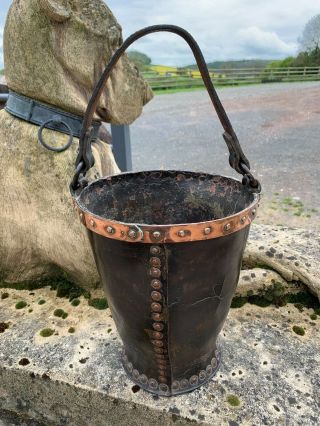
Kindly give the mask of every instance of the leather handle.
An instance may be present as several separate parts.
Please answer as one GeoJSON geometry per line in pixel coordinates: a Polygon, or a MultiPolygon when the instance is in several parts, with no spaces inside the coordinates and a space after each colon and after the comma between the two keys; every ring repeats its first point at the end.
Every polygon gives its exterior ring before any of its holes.
{"type": "Polygon", "coordinates": [[[231,167],[244,176],[248,177],[247,182],[256,192],[260,192],[259,188],[259,184],[248,171],[250,170],[250,165],[248,160],[244,154],[234,130],[222,104],[213,85],[205,60],[199,46],[193,37],[187,31],[180,27],[172,25],[156,25],[141,29],[127,38],[114,54],[97,84],[88,105],[84,118],[80,139],[79,153],[76,162],[76,174],[72,184],[73,188],[79,187],[78,179],[81,173],[84,175],[93,166],[94,161],[91,149],[91,125],[101,96],[113,69],[123,54],[129,46],[137,40],[148,34],[159,32],[168,32],[176,34],[182,37],[189,45],[193,53],[205,86],[224,130],[223,135],[229,150],[230,155],[229,160],[231,167]]]}

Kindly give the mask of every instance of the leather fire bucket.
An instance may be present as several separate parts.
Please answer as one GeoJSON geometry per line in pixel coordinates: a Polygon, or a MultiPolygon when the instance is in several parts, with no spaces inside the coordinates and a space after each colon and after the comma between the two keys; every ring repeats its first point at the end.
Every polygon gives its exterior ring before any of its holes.
{"type": "Polygon", "coordinates": [[[238,280],[242,258],[251,222],[255,216],[261,188],[259,182],[251,175],[249,162],[242,151],[235,133],[213,86],[205,61],[197,44],[190,34],[178,27],[169,25],[147,27],[130,36],[116,52],[103,74],[94,91],[86,112],[81,136],[75,176],[71,185],[72,196],[81,221],[87,229],[97,265],[113,317],[124,346],[122,361],[125,370],[132,381],[151,393],[166,396],[181,394],[197,388],[212,378],[219,367],[220,355],[217,339],[226,318],[238,280]],[[159,31],[173,32],[184,38],[192,49],[207,90],[225,131],[223,135],[230,153],[230,165],[243,176],[242,181],[218,175],[185,171],[150,171],[126,173],[102,178],[89,183],[85,178],[86,172],[94,165],[91,149],[92,135],[91,125],[100,97],[112,70],[123,53],[134,41],[147,34],[159,31]]]}

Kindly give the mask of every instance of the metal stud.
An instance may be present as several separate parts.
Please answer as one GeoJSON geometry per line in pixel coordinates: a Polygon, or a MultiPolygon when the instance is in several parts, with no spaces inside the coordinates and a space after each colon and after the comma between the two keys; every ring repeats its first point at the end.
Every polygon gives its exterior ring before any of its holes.
{"type": "Polygon", "coordinates": [[[178,236],[181,237],[185,237],[186,235],[186,231],[182,230],[178,231],[178,236]]]}
{"type": "Polygon", "coordinates": [[[173,381],[171,387],[172,391],[176,391],[179,390],[180,386],[179,381],[173,381]]]}
{"type": "Polygon", "coordinates": [[[151,282],[151,286],[156,290],[160,290],[162,288],[162,284],[159,280],[155,279],[154,278],[151,282]]]}
{"type": "Polygon", "coordinates": [[[160,392],[161,391],[165,393],[167,393],[169,390],[169,388],[166,384],[162,383],[159,385],[160,392]]]}
{"type": "Polygon", "coordinates": [[[90,223],[90,226],[94,228],[95,226],[96,228],[96,224],[94,220],[92,218],[89,223],[90,223]]]}
{"type": "Polygon", "coordinates": [[[158,269],[161,265],[161,262],[159,258],[155,257],[151,257],[150,261],[149,262],[151,266],[158,267],[158,269]]]}
{"type": "Polygon", "coordinates": [[[133,370],[133,366],[132,363],[129,362],[127,366],[128,371],[129,371],[131,374],[133,370]]]}
{"type": "Polygon", "coordinates": [[[206,381],[207,376],[205,371],[203,370],[201,370],[199,374],[199,379],[202,383],[205,379],[206,381]]]}
{"type": "Polygon", "coordinates": [[[160,313],[162,310],[162,306],[158,303],[155,302],[151,303],[151,309],[153,312],[160,313]]]}
{"type": "Polygon", "coordinates": [[[130,239],[134,240],[137,238],[137,234],[138,235],[136,230],[132,229],[131,228],[128,232],[128,235],[130,239]]]}
{"type": "Polygon", "coordinates": [[[245,224],[246,220],[246,216],[243,216],[243,218],[242,216],[240,220],[241,224],[245,224]]]}
{"type": "Polygon", "coordinates": [[[208,235],[212,232],[212,228],[210,227],[206,227],[204,230],[204,234],[207,235],[208,235]]]}
{"type": "Polygon", "coordinates": [[[180,388],[182,389],[186,389],[188,387],[189,383],[187,379],[184,379],[180,381],[180,388]]]}
{"type": "Polygon", "coordinates": [[[159,278],[161,275],[161,270],[157,268],[153,267],[150,270],[150,275],[155,278],[159,278]]]}
{"type": "Polygon", "coordinates": [[[161,238],[161,233],[158,231],[154,231],[152,234],[153,238],[156,239],[156,240],[161,238]]]}
{"type": "Polygon", "coordinates": [[[160,247],[156,246],[152,246],[150,249],[150,253],[153,255],[158,255],[162,252],[161,251],[160,247]]]}
{"type": "Polygon", "coordinates": [[[142,374],[141,376],[140,374],[139,380],[142,384],[146,384],[148,383],[148,379],[146,375],[142,374]]]}
{"type": "Polygon", "coordinates": [[[155,321],[163,321],[163,315],[159,313],[152,313],[152,319],[155,321]]]}
{"type": "Polygon", "coordinates": [[[224,231],[227,232],[231,230],[231,225],[232,224],[228,223],[224,225],[224,231]]]}
{"type": "Polygon", "coordinates": [[[106,230],[108,234],[114,234],[115,230],[112,226],[107,226],[106,230]]]}
{"type": "Polygon", "coordinates": [[[134,369],[132,372],[132,374],[133,378],[137,380],[139,378],[140,374],[138,370],[134,369]]]}
{"type": "Polygon", "coordinates": [[[162,296],[161,293],[160,293],[156,291],[153,291],[152,290],[151,295],[152,300],[157,301],[158,301],[158,302],[162,300],[162,296]]]}
{"type": "Polygon", "coordinates": [[[198,384],[199,380],[198,376],[197,375],[193,375],[189,380],[190,385],[192,386],[196,386],[198,384]]]}
{"type": "Polygon", "coordinates": [[[162,331],[164,329],[164,325],[161,323],[153,323],[153,326],[154,330],[158,331],[162,331]]]}
{"type": "Polygon", "coordinates": [[[152,332],[152,336],[154,339],[158,339],[159,340],[163,339],[164,336],[163,333],[155,331],[156,332],[152,332]]]}
{"type": "Polygon", "coordinates": [[[216,368],[218,363],[217,364],[217,360],[214,356],[211,361],[211,366],[214,368],[216,368]]]}
{"type": "Polygon", "coordinates": [[[148,383],[150,388],[154,390],[156,390],[158,387],[158,382],[154,379],[150,378],[152,379],[149,379],[148,383]]]}
{"type": "Polygon", "coordinates": [[[159,340],[151,340],[151,343],[155,346],[159,348],[162,348],[164,345],[163,341],[159,340]]]}
{"type": "Polygon", "coordinates": [[[210,365],[209,364],[206,368],[206,373],[210,376],[212,374],[213,370],[212,366],[210,365]]]}

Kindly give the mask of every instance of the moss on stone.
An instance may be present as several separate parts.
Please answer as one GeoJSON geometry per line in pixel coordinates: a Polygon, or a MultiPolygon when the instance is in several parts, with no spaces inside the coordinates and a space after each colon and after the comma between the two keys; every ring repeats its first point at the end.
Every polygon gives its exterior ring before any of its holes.
{"type": "Polygon", "coordinates": [[[56,309],[54,312],[54,316],[59,317],[63,319],[66,319],[68,317],[68,313],[66,312],[62,309],[56,309]]]}
{"type": "Polygon", "coordinates": [[[26,307],[27,306],[27,302],[23,301],[20,301],[16,303],[15,308],[18,309],[22,309],[26,307]]]}
{"type": "Polygon", "coordinates": [[[316,320],[317,318],[317,314],[313,313],[315,314],[311,314],[310,317],[311,320],[316,320]]]}
{"type": "Polygon", "coordinates": [[[4,322],[0,322],[0,333],[2,333],[9,328],[9,324],[4,322]]]}
{"type": "Polygon", "coordinates": [[[81,288],[75,284],[70,281],[67,276],[59,277],[55,279],[46,279],[35,281],[30,281],[19,283],[14,284],[10,283],[0,282],[0,288],[9,288],[19,290],[26,290],[31,291],[50,286],[50,289],[56,291],[56,297],[67,298],[71,301],[83,295],[85,297],[90,297],[89,292],[81,288]]]}
{"type": "Polygon", "coordinates": [[[79,299],[74,299],[71,301],[71,305],[75,307],[79,305],[81,303],[79,299]]]}
{"type": "Polygon", "coordinates": [[[234,297],[231,304],[231,308],[239,308],[243,306],[248,302],[248,298],[246,297],[238,296],[240,297],[234,297]]]}
{"type": "Polygon", "coordinates": [[[38,304],[41,305],[45,304],[47,302],[43,299],[42,299],[38,301],[38,304]]]}
{"type": "Polygon", "coordinates": [[[49,337],[53,335],[55,331],[55,330],[48,328],[44,328],[46,329],[43,329],[40,331],[40,335],[43,337],[49,337]]]}
{"type": "Polygon", "coordinates": [[[99,310],[103,310],[108,308],[108,304],[106,298],[93,298],[88,301],[89,306],[95,307],[94,308],[99,310]]]}
{"type": "Polygon", "coordinates": [[[292,327],[293,331],[297,334],[301,336],[304,336],[305,334],[305,329],[303,327],[297,326],[296,325],[292,327]]]}
{"type": "Polygon", "coordinates": [[[227,397],[227,401],[231,406],[235,407],[240,406],[240,400],[237,396],[233,394],[229,394],[227,397]]]}
{"type": "Polygon", "coordinates": [[[9,293],[6,292],[1,294],[1,299],[3,300],[8,298],[9,297],[9,293]]]}
{"type": "Polygon", "coordinates": [[[70,327],[68,330],[68,332],[72,334],[76,332],[74,331],[76,331],[74,327],[70,327]]]}

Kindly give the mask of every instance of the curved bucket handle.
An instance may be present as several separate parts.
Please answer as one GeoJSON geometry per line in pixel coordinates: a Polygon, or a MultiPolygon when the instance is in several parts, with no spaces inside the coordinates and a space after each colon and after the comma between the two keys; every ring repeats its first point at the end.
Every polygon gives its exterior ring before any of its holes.
{"type": "Polygon", "coordinates": [[[80,138],[79,151],[76,161],[76,172],[70,188],[74,191],[88,184],[84,179],[85,174],[94,164],[94,160],[91,148],[92,137],[92,129],[91,125],[101,96],[113,69],[122,55],[131,44],[142,37],[149,34],[157,32],[169,32],[174,33],[182,37],[189,45],[194,55],[201,75],[215,110],[224,129],[223,136],[228,148],[230,154],[229,159],[230,166],[243,176],[243,184],[248,186],[252,192],[260,192],[261,188],[260,183],[253,176],[250,172],[250,164],[243,152],[238,139],[214,87],[204,58],[199,46],[193,37],[187,31],[180,27],[172,25],[156,25],[141,29],[127,38],[114,54],[94,89],[85,114],[80,138]]]}

